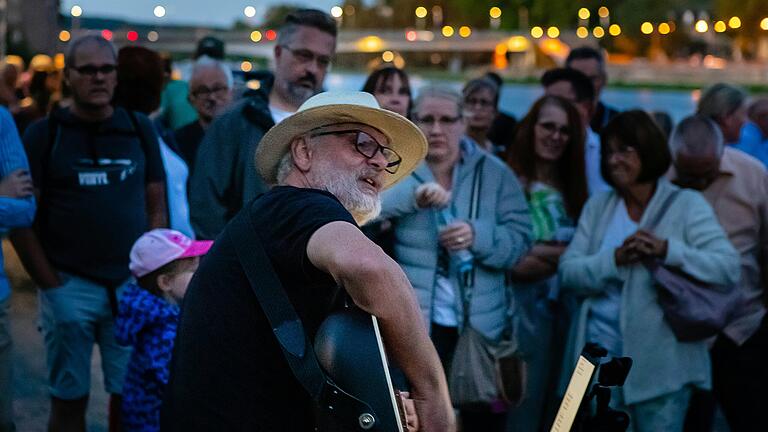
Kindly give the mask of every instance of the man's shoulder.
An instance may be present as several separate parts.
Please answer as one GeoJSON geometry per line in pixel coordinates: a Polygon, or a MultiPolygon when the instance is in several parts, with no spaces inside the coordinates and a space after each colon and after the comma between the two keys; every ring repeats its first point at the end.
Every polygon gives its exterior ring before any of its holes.
{"type": "Polygon", "coordinates": [[[753,156],[743,151],[726,146],[724,150],[722,162],[728,165],[737,173],[744,171],[756,174],[765,173],[766,169],[762,162],[753,156]]]}
{"type": "Polygon", "coordinates": [[[274,124],[267,103],[256,97],[250,97],[241,100],[232,105],[229,109],[215,119],[209,127],[207,135],[211,132],[215,134],[230,134],[236,131],[252,133],[264,133],[274,124]]]}
{"type": "Polygon", "coordinates": [[[281,222],[291,219],[295,221],[302,220],[325,220],[329,221],[339,220],[354,221],[350,213],[333,194],[319,189],[294,187],[290,186],[276,186],[260,196],[253,203],[253,214],[256,219],[266,218],[271,219],[275,218],[281,222]]]}

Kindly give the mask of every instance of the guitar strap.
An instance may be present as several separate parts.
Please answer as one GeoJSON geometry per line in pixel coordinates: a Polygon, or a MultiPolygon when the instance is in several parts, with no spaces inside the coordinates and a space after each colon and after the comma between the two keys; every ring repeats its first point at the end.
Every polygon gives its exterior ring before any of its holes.
{"type": "Polygon", "coordinates": [[[321,413],[330,414],[343,430],[362,430],[359,420],[360,416],[374,411],[368,404],[343,391],[330,380],[320,367],[314,349],[306,335],[301,321],[282,286],[263,246],[250,216],[251,204],[247,204],[231,222],[239,237],[233,238],[231,229],[228,233],[236,248],[237,256],[252,289],[279,343],[284,356],[294,375],[316,403],[321,413]]]}

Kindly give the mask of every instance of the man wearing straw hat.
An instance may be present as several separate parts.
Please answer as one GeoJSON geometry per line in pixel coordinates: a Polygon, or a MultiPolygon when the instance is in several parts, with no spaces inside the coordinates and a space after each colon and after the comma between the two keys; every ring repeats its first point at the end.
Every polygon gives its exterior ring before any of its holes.
{"type": "MultiPolygon", "coordinates": [[[[362,309],[378,317],[381,333],[389,355],[402,369],[410,384],[421,431],[452,431],[455,427],[444,372],[425,328],[411,286],[400,267],[361,233],[359,226],[379,214],[379,193],[410,174],[425,156],[428,143],[417,127],[400,115],[381,109],[371,94],[356,92],[325,92],[310,98],[292,115],[267,132],[256,151],[255,163],[264,180],[276,186],[244,207],[283,288],[311,340],[339,297],[346,293],[362,309]]],[[[244,236],[243,225],[229,223],[193,278],[184,302],[163,415],[163,430],[203,430],[209,427],[226,430],[313,431],[313,401],[294,376],[236,255],[244,236]]]]}

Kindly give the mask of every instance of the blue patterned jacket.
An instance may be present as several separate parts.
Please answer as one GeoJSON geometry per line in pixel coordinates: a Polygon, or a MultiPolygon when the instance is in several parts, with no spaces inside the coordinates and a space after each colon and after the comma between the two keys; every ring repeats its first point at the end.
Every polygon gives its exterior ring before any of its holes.
{"type": "Polygon", "coordinates": [[[160,411],[164,390],[169,378],[169,366],[179,318],[179,307],[171,304],[134,284],[130,284],[124,289],[119,302],[119,310],[116,322],[116,336],[119,343],[134,348],[127,370],[122,395],[123,400],[122,413],[123,428],[127,431],[159,431],[160,427],[159,423],[160,411]]]}

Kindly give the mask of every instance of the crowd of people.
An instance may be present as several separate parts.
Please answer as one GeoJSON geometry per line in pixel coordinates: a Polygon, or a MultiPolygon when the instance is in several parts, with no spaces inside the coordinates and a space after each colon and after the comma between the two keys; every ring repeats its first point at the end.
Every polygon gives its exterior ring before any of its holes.
{"type": "MultiPolygon", "coordinates": [[[[668,115],[610,106],[600,99],[608,79],[603,52],[586,46],[572,49],[563,67],[546,71],[541,78],[542,95],[520,121],[498,109],[503,80],[493,72],[466,82],[460,92],[438,84],[413,89],[406,71],[388,65],[371,72],[360,94],[322,91],[336,49],[336,20],[321,11],[304,9],[289,14],[278,33],[272,73],[257,90],[238,93],[220,41],[209,37],[200,41],[188,82],[171,80],[169,60],[140,45],[116,49],[98,34],[71,41],[62,73],[46,69],[34,72],[30,87],[18,87],[18,67],[6,62],[0,87],[0,213],[0,232],[7,235],[37,287],[51,405],[49,431],[85,431],[93,345],[100,348],[111,430],[310,430],[314,418],[310,399],[293,374],[240,265],[238,241],[248,237],[232,219],[247,212],[310,338],[337,300],[339,283],[356,305],[380,318],[385,343],[410,389],[409,430],[450,430],[448,382],[462,334],[470,328],[488,341],[514,340],[518,357],[526,366],[521,399],[512,403],[503,396],[455,407],[461,431],[540,431],[550,427],[581,349],[588,341],[601,345],[611,357],[629,356],[635,361],[624,385],[613,392],[612,407],[629,413],[634,431],[712,431],[715,407],[719,405],[732,431],[762,430],[768,380],[768,317],[768,99],[751,97],[739,87],[719,82],[703,91],[696,111],[675,125],[668,115]],[[660,291],[650,263],[671,267],[703,283],[730,287],[742,297],[716,336],[680,341],[660,303],[660,291]],[[34,103],[22,108],[19,98],[30,91],[34,103]],[[348,173],[355,156],[363,165],[348,173]],[[354,192],[362,187],[382,196],[354,192]]],[[[9,284],[0,267],[0,431],[13,430],[9,284]]]]}

